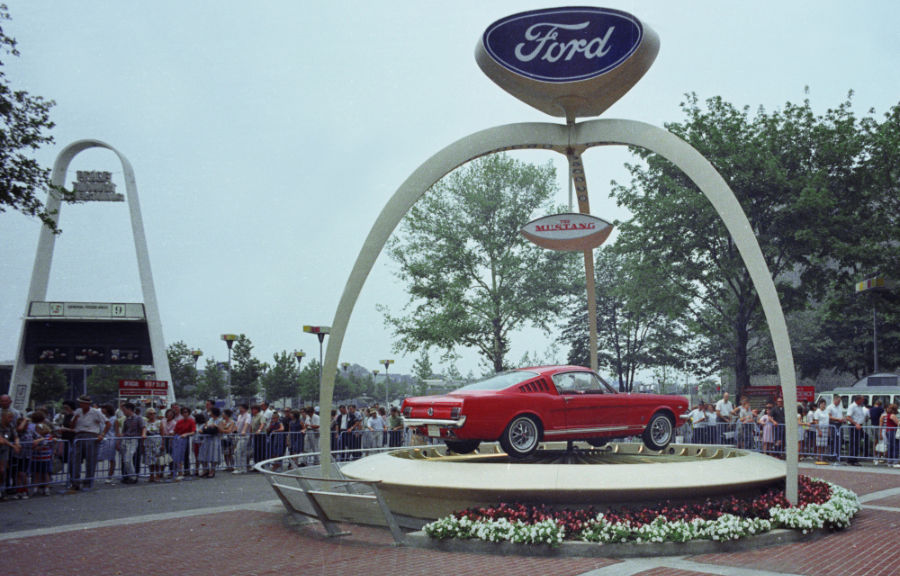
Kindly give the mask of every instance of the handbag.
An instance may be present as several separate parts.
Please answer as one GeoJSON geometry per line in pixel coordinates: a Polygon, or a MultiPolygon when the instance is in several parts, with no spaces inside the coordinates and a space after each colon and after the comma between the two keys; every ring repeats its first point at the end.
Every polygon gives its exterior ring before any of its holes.
{"type": "Polygon", "coordinates": [[[875,446],[875,452],[883,453],[886,452],[885,440],[880,440],[875,446]]]}
{"type": "Polygon", "coordinates": [[[900,439],[900,428],[899,426],[897,430],[895,433],[895,439],[900,439]]]}

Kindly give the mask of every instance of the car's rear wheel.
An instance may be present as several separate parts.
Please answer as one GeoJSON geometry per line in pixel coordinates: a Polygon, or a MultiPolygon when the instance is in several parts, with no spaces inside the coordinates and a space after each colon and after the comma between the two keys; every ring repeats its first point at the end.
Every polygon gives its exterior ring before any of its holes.
{"type": "Polygon", "coordinates": [[[501,446],[510,457],[519,459],[524,458],[532,454],[537,448],[540,441],[541,430],[538,422],[533,416],[523,415],[515,418],[510,422],[504,431],[499,440],[501,446]]]}
{"type": "Polygon", "coordinates": [[[472,440],[470,441],[445,441],[448,451],[458,454],[467,454],[472,452],[478,448],[480,441],[476,440],[472,440]]]}
{"type": "Polygon", "coordinates": [[[643,441],[647,448],[654,450],[662,450],[674,439],[674,424],[671,418],[667,414],[660,412],[656,412],[651,418],[642,435],[643,441]]]}

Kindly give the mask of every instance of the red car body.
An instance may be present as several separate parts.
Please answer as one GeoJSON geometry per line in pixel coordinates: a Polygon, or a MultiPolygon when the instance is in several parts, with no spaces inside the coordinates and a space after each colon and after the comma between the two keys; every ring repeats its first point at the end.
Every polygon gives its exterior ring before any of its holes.
{"type": "Polygon", "coordinates": [[[414,427],[426,435],[444,440],[450,449],[460,453],[471,452],[482,441],[499,441],[509,456],[524,457],[532,453],[542,441],[586,440],[598,445],[612,439],[640,435],[651,449],[663,449],[674,437],[674,429],[682,424],[689,403],[682,396],[627,393],[618,393],[590,369],[577,366],[545,366],[520,369],[496,375],[444,395],[406,398],[401,410],[407,426],[414,427]]]}

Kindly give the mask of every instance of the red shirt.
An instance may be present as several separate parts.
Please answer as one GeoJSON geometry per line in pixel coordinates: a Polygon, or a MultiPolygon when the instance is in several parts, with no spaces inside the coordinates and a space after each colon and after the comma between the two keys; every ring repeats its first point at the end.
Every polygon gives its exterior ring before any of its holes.
{"type": "Polygon", "coordinates": [[[193,418],[188,417],[181,420],[177,421],[174,429],[174,434],[179,435],[196,432],[196,424],[193,418]]]}

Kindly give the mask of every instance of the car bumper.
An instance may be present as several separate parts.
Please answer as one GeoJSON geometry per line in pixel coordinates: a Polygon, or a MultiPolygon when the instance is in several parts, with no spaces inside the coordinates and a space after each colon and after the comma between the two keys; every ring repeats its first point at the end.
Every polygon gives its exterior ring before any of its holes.
{"type": "Polygon", "coordinates": [[[404,422],[407,427],[419,427],[436,426],[440,428],[455,429],[463,428],[466,420],[466,416],[462,416],[458,419],[453,420],[449,419],[414,418],[405,418],[404,422]]]}

